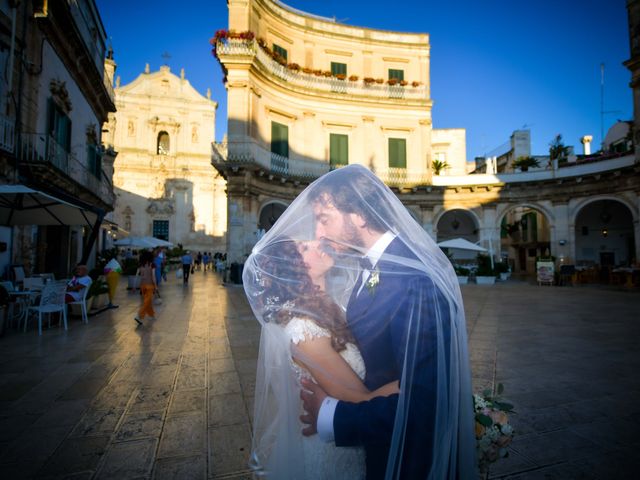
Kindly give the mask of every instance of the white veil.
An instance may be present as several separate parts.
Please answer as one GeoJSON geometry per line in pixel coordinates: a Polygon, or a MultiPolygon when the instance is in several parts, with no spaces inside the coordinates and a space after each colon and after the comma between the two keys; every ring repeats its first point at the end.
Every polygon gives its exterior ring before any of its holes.
{"type": "MultiPolygon", "coordinates": [[[[366,252],[356,236],[351,244],[343,239],[339,248],[324,247],[334,257],[334,264],[327,276],[327,293],[346,315],[348,329],[346,334],[362,351],[367,372],[365,382],[371,391],[391,380],[400,380],[400,392],[375,404],[365,423],[374,433],[353,431],[353,438],[360,436],[365,447],[371,437],[379,437],[386,456],[386,478],[477,478],[476,469],[473,407],[464,310],[457,278],[448,259],[397,198],[372,172],[362,166],[351,165],[325,174],[302,192],[254,248],[245,265],[243,279],[246,294],[262,329],[256,385],[252,455],[252,466],[257,474],[273,478],[303,478],[305,458],[299,439],[303,425],[299,419],[302,409],[299,386],[292,372],[291,357],[295,355],[282,327],[282,318],[303,317],[327,325],[326,302],[319,306],[310,293],[296,289],[303,280],[298,259],[286,249],[287,243],[311,240],[316,237],[319,218],[316,208],[319,202],[337,207],[343,213],[361,215],[373,231],[386,232],[392,240],[368,275],[368,279],[362,280],[361,259],[366,252]],[[357,315],[353,301],[364,289],[376,303],[375,311],[367,311],[367,305],[359,307],[365,312],[357,315]],[[391,401],[395,407],[390,420],[378,415],[377,404],[391,401]]],[[[340,337],[340,315],[332,315],[340,337]]],[[[349,408],[359,406],[345,403],[349,408]]],[[[336,430],[336,444],[340,435],[336,430]]]]}

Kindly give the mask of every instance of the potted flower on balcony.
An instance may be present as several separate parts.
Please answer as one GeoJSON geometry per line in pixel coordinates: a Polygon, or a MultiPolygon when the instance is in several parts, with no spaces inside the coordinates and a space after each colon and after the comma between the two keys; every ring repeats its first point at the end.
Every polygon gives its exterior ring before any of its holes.
{"type": "Polygon", "coordinates": [[[398,84],[399,80],[395,78],[391,78],[387,80],[387,84],[391,86],[394,86],[398,84]]]}
{"type": "Polygon", "coordinates": [[[477,259],[478,266],[475,273],[476,281],[477,284],[490,285],[494,284],[496,279],[496,272],[491,265],[491,259],[488,255],[482,254],[478,254],[477,259]]]}
{"type": "Polygon", "coordinates": [[[349,81],[353,82],[358,81],[359,77],[356,75],[350,75],[348,79],[349,81]]]}
{"type": "Polygon", "coordinates": [[[376,79],[375,79],[372,77],[364,77],[363,80],[364,84],[368,86],[373,84],[376,83],[376,79]]]}
{"type": "Polygon", "coordinates": [[[515,168],[519,168],[522,172],[527,172],[530,167],[539,167],[539,161],[533,157],[529,156],[521,156],[512,162],[512,166],[515,168]]]}
{"type": "Polygon", "coordinates": [[[422,83],[418,81],[414,81],[412,82],[411,83],[412,87],[416,88],[420,86],[421,84],[422,86],[422,83]]]}
{"type": "Polygon", "coordinates": [[[335,78],[339,80],[343,80],[343,82],[347,78],[345,74],[337,74],[336,73],[335,78]]]}

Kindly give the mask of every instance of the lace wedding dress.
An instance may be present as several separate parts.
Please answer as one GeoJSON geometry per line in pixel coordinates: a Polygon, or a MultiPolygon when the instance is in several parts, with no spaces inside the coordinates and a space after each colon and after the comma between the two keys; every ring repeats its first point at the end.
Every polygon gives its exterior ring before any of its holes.
{"type": "MultiPolygon", "coordinates": [[[[322,441],[317,434],[309,437],[300,434],[304,455],[305,479],[310,480],[332,479],[339,480],[356,480],[365,478],[365,464],[364,449],[359,447],[336,447],[334,443],[327,443],[322,441]]],[[[302,341],[320,337],[329,337],[330,333],[309,319],[293,318],[285,327],[285,333],[292,343],[297,344],[302,341]]],[[[349,342],[344,350],[339,353],[359,377],[363,380],[366,372],[363,359],[357,347],[349,342]]],[[[310,378],[310,373],[291,360],[291,366],[298,382],[303,378],[310,378]]],[[[302,414],[302,408],[300,404],[300,414],[302,414]]],[[[301,422],[300,432],[303,426],[301,422]]]]}

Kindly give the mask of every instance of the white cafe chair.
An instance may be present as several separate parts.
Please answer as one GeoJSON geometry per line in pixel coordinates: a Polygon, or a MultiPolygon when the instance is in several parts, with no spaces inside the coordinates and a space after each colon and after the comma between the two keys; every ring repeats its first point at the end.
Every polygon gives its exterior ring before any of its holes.
{"type": "Polygon", "coordinates": [[[32,313],[38,313],[38,333],[42,336],[42,320],[43,314],[49,314],[49,327],[50,325],[50,314],[56,312],[61,312],[65,330],[67,330],[67,312],[65,302],[66,282],[52,282],[45,285],[41,293],[39,305],[35,306],[30,306],[24,320],[24,331],[26,332],[28,320],[32,313]]]}
{"type": "Polygon", "coordinates": [[[27,277],[23,279],[23,286],[25,290],[40,290],[45,286],[44,278],[40,277],[27,277]]]}
{"type": "Polygon", "coordinates": [[[81,305],[82,322],[88,324],[88,317],[87,310],[88,312],[86,301],[89,289],[88,285],[80,291],[81,295],[81,300],[66,303],[67,307],[67,313],[68,311],[68,306],[73,305],[81,305]]]}

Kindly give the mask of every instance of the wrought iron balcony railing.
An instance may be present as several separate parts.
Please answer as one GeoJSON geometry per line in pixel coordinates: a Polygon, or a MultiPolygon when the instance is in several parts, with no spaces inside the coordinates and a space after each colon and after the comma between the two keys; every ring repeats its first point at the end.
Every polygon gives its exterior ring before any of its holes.
{"type": "Polygon", "coordinates": [[[335,77],[326,77],[305,73],[299,70],[294,70],[280,64],[272,58],[257,44],[256,40],[234,39],[227,39],[216,42],[216,53],[224,64],[226,60],[225,56],[235,56],[254,57],[258,65],[272,75],[294,87],[330,93],[338,93],[348,95],[366,97],[418,100],[427,100],[427,90],[425,85],[414,87],[410,85],[404,86],[373,83],[368,84],[363,81],[357,81],[341,80],[335,77]]]}
{"type": "MultiPolygon", "coordinates": [[[[298,178],[308,180],[313,180],[330,171],[346,165],[331,165],[327,162],[303,158],[290,158],[271,152],[254,141],[212,143],[212,162],[216,167],[233,169],[242,166],[254,165],[268,174],[291,178],[298,178]]],[[[416,172],[403,168],[390,168],[385,170],[375,171],[376,175],[388,185],[398,187],[412,185],[425,184],[429,182],[430,176],[425,172],[416,172]]]]}
{"type": "Polygon", "coordinates": [[[112,184],[101,169],[97,172],[91,171],[87,165],[76,158],[76,156],[68,152],[48,134],[21,134],[18,156],[21,163],[34,165],[51,166],[61,173],[83,186],[108,204],[112,205],[115,199],[112,184]]]}

